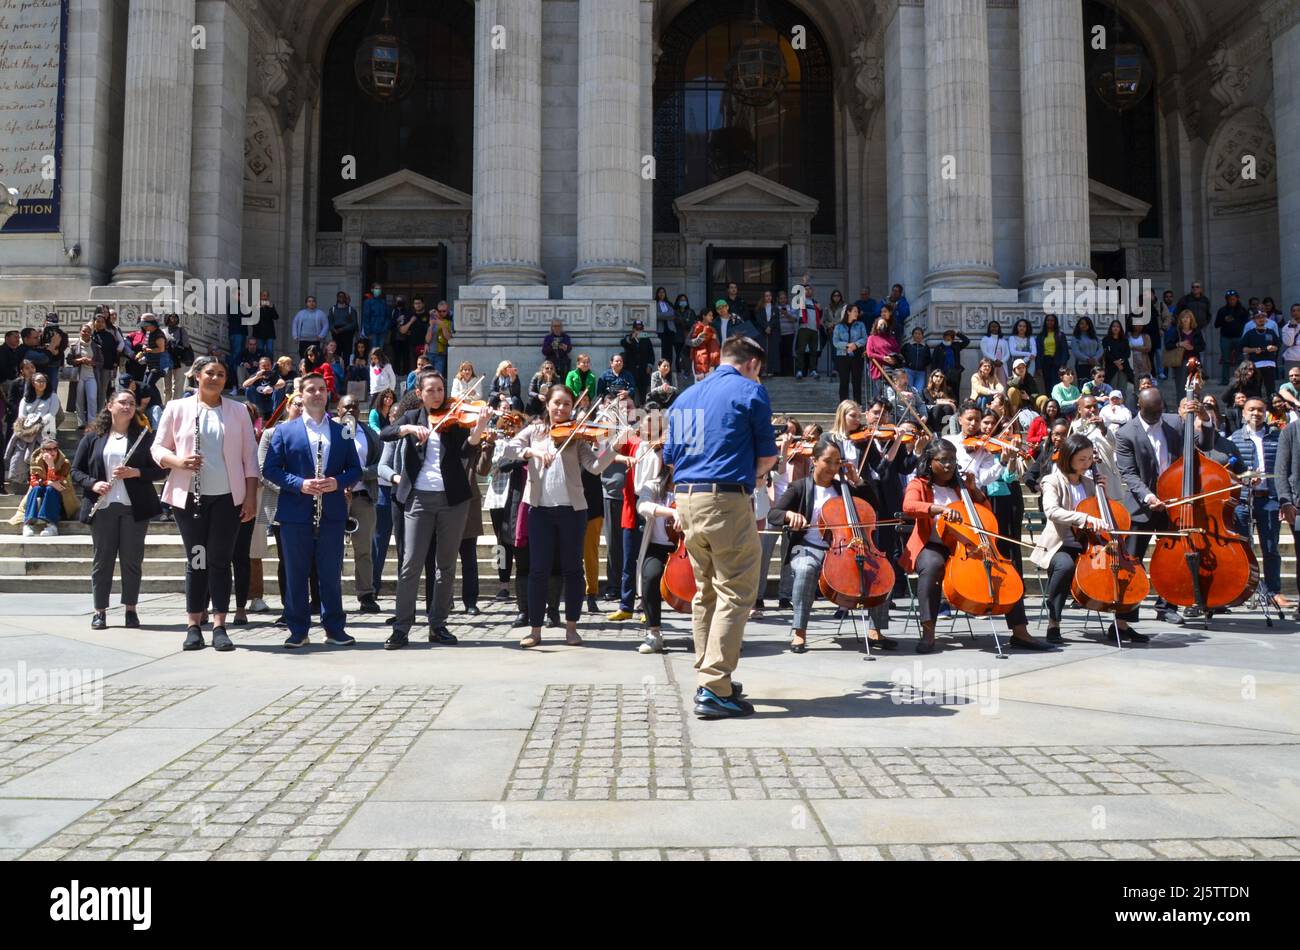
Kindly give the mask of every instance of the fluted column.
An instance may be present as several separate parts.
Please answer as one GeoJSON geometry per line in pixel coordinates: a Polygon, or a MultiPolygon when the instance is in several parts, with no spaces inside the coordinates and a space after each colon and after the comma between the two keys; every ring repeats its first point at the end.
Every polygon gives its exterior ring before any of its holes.
{"type": "Polygon", "coordinates": [[[538,285],[547,283],[541,264],[541,0],[477,0],[476,11],[475,60],[475,114],[471,284],[538,285]],[[494,35],[504,39],[504,48],[494,48],[494,35]]]}
{"type": "Polygon", "coordinates": [[[1278,163],[1277,170],[1280,271],[1280,305],[1286,314],[1291,304],[1300,301],[1300,228],[1295,227],[1300,215],[1300,89],[1296,78],[1300,73],[1300,0],[1271,0],[1262,10],[1272,38],[1274,130],[1278,163]]]}
{"type": "Polygon", "coordinates": [[[925,33],[927,52],[927,151],[929,268],[925,286],[983,287],[999,285],[994,265],[988,36],[985,0],[925,0],[925,33]]]}
{"type": "Polygon", "coordinates": [[[128,21],[124,114],[119,263],[112,276],[115,284],[150,284],[154,279],[187,269],[189,252],[189,218],[194,58],[190,36],[195,23],[195,0],[131,0],[128,21]]]}
{"type": "Polygon", "coordinates": [[[641,265],[641,124],[640,115],[642,43],[638,0],[581,0],[579,10],[578,194],[578,247],[573,282],[580,285],[641,285],[647,280],[641,265]]]}
{"type": "Polygon", "coordinates": [[[1081,0],[1038,0],[1020,5],[1019,31],[1025,242],[1025,273],[1020,284],[1022,291],[1040,290],[1047,279],[1064,279],[1067,271],[1090,278],[1090,234],[1083,22],[1081,0]]]}

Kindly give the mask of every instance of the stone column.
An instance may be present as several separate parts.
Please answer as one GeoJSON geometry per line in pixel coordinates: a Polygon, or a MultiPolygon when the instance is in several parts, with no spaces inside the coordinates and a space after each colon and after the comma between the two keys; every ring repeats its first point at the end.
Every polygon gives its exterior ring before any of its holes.
{"type": "Polygon", "coordinates": [[[925,4],[926,71],[928,119],[927,151],[929,267],[925,287],[998,287],[998,274],[994,267],[988,34],[985,0],[929,0],[925,4]]]}
{"type": "Polygon", "coordinates": [[[547,283],[541,264],[541,0],[479,0],[476,5],[475,58],[475,109],[471,283],[478,285],[538,285],[547,283]]]}
{"type": "MultiPolygon", "coordinates": [[[[884,42],[885,173],[888,216],[888,267],[879,276],[902,283],[913,299],[917,299],[928,264],[927,167],[925,15],[920,3],[895,2],[886,23],[884,42]]],[[[888,296],[889,287],[875,284],[870,288],[877,297],[888,296]]],[[[869,283],[867,272],[860,283],[869,283]]],[[[855,294],[860,284],[853,284],[855,294]]]]}
{"type": "Polygon", "coordinates": [[[1292,303],[1300,301],[1300,230],[1295,226],[1300,217],[1300,90],[1296,78],[1300,73],[1300,3],[1295,0],[1276,0],[1263,9],[1272,33],[1274,118],[1274,129],[1277,159],[1280,285],[1279,306],[1285,314],[1292,303]]]}
{"type": "Polygon", "coordinates": [[[578,250],[573,282],[578,285],[633,286],[646,284],[647,277],[641,266],[641,224],[642,206],[641,149],[642,39],[639,0],[579,0],[578,250]]]}
{"type": "Polygon", "coordinates": [[[1020,5],[1019,35],[1025,241],[1025,272],[1020,282],[1021,291],[1039,300],[1046,279],[1064,279],[1067,271],[1090,278],[1090,235],[1083,25],[1081,0],[1038,0],[1020,5]]]}
{"type": "Polygon", "coordinates": [[[189,251],[189,217],[194,66],[191,36],[195,21],[195,0],[131,0],[128,21],[123,139],[121,219],[119,263],[113,274],[113,284],[149,284],[158,277],[172,277],[176,270],[187,270],[189,251]]]}

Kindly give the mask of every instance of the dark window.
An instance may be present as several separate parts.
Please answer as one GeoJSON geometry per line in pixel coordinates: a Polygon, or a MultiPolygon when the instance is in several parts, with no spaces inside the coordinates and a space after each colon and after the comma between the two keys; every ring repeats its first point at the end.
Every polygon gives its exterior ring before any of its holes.
{"type": "Polygon", "coordinates": [[[660,38],[662,51],[654,86],[656,174],[654,192],[655,231],[677,231],[679,226],[672,209],[673,199],[742,171],[751,171],[819,200],[819,209],[811,224],[816,233],[835,233],[835,153],[832,70],[825,44],[807,16],[786,3],[759,0],[760,28],[753,25],[753,0],[699,0],[675,19],[660,38]],[[726,74],[728,63],[741,44],[756,35],[779,44],[789,77],[784,91],[772,102],[756,109],[745,105],[729,95],[726,74]],[[789,40],[796,25],[806,28],[806,50],[793,50],[789,40]]]}
{"type": "MultiPolygon", "coordinates": [[[[1154,87],[1136,106],[1122,113],[1112,110],[1098,95],[1089,83],[1086,97],[1088,148],[1088,173],[1090,178],[1152,204],[1151,210],[1139,226],[1139,237],[1158,239],[1161,235],[1161,213],[1159,163],[1160,148],[1156,110],[1157,95],[1154,87]]],[[[1091,0],[1084,4],[1085,36],[1091,37],[1094,26],[1103,25],[1109,42],[1116,42],[1115,33],[1116,14],[1113,7],[1091,0]]],[[[1122,41],[1145,46],[1131,22],[1121,16],[1122,41]]],[[[1085,51],[1085,73],[1104,51],[1094,50],[1089,42],[1085,51]]],[[[1154,70],[1154,63],[1148,51],[1144,68],[1154,70]]]]}
{"type": "Polygon", "coordinates": [[[356,81],[353,60],[366,32],[376,0],[368,0],[356,8],[337,29],[327,50],[322,70],[321,151],[318,215],[320,231],[338,231],[343,226],[331,203],[336,196],[405,168],[465,192],[472,191],[474,14],[472,4],[461,0],[432,0],[420,3],[388,1],[400,16],[399,30],[415,57],[417,76],[413,90],[396,104],[381,104],[364,94],[356,81]],[[356,157],[356,180],[344,180],[340,174],[344,155],[356,157]]]}

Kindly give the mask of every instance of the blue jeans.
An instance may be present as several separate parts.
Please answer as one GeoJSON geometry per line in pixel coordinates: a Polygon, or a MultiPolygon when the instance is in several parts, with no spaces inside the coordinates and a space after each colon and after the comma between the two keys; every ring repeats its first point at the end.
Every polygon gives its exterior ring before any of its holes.
{"type": "Polygon", "coordinates": [[[230,343],[230,352],[227,357],[226,362],[228,371],[227,384],[228,388],[237,389],[237,369],[239,360],[243,352],[248,332],[236,332],[232,331],[229,335],[230,343]]]}
{"type": "Polygon", "coordinates": [[[40,521],[57,526],[62,515],[62,499],[57,489],[50,486],[37,486],[32,488],[28,496],[25,512],[25,522],[40,521]]]}
{"type": "Polygon", "coordinates": [[[257,351],[260,357],[275,358],[275,341],[273,337],[272,339],[261,339],[257,340],[257,351]]]}
{"type": "Polygon", "coordinates": [[[447,374],[447,364],[448,366],[447,354],[431,353],[427,353],[428,358],[432,367],[445,377],[447,374]]]}
{"type": "Polygon", "coordinates": [[[372,546],[373,576],[373,589],[378,593],[391,540],[394,522],[393,517],[393,508],[390,495],[391,489],[380,487],[380,499],[375,508],[376,523],[372,546]]]}
{"type": "Polygon", "coordinates": [[[387,331],[371,334],[368,337],[370,344],[370,351],[377,349],[384,349],[385,355],[391,361],[392,354],[385,347],[387,340],[387,331]]]}
{"type": "Polygon", "coordinates": [[[630,612],[634,609],[636,597],[636,581],[637,563],[640,553],[642,528],[622,529],[623,548],[622,553],[620,600],[620,609],[630,612]]]}
{"type": "Polygon", "coordinates": [[[921,393],[924,388],[926,374],[924,370],[919,370],[907,369],[906,374],[909,387],[916,393],[921,393]]]}
{"type": "MultiPolygon", "coordinates": [[[[1269,594],[1278,594],[1281,590],[1280,527],[1280,504],[1277,499],[1266,497],[1257,497],[1252,500],[1255,525],[1258,535],[1263,558],[1265,588],[1269,594]]],[[[1250,539],[1246,532],[1247,506],[1243,503],[1239,503],[1236,510],[1238,530],[1250,544],[1250,539]]]]}

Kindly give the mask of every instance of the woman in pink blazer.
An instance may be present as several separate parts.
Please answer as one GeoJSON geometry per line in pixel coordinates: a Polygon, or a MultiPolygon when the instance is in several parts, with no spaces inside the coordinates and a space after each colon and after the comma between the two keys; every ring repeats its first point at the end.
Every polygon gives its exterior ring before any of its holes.
{"type": "Polygon", "coordinates": [[[196,650],[205,647],[200,620],[211,598],[213,616],[212,643],[218,652],[234,649],[224,627],[231,595],[231,565],[239,524],[256,518],[259,477],[256,442],[250,417],[244,405],[221,396],[226,386],[226,367],[210,357],[199,357],[192,366],[198,394],[167,403],[153,440],[152,455],[158,464],[169,471],[161,499],[172,507],[187,552],[186,601],[189,624],[183,650],[196,650]]]}

